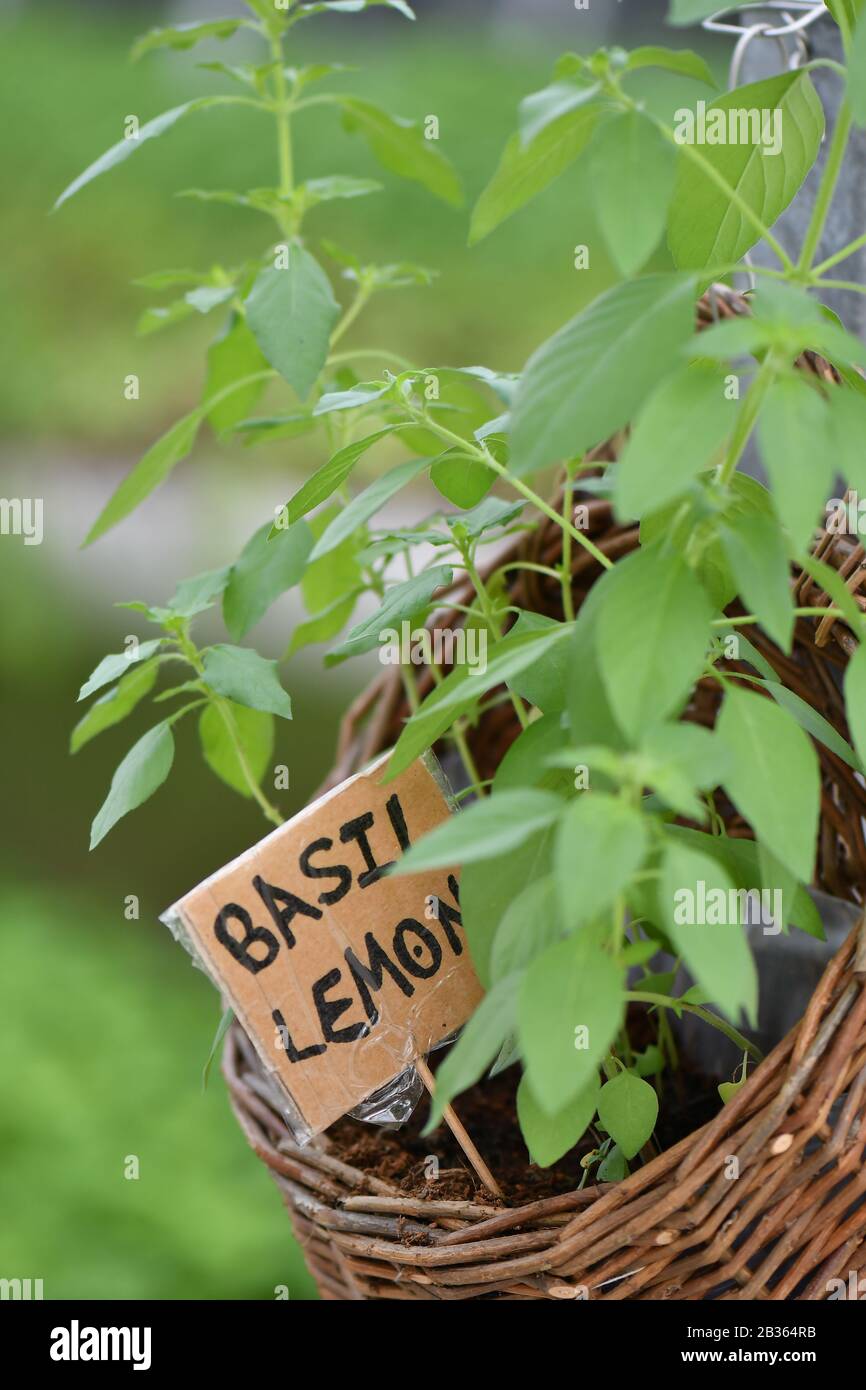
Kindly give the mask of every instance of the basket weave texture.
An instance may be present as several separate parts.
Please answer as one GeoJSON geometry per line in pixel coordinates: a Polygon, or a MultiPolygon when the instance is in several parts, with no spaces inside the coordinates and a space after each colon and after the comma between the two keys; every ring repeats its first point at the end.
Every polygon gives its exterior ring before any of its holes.
{"type": "MultiPolygon", "coordinates": [[[[831,961],[802,1019],[713,1120],[617,1184],[600,1184],[516,1207],[437,1199],[434,1181],[428,1198],[407,1197],[391,1184],[341,1160],[339,1144],[328,1133],[302,1148],[291,1139],[254,1048],[236,1023],[229,1031],[223,1065],[235,1114],[252,1148],[269,1167],[283,1195],[311,1270],[325,1299],[709,1299],[819,1300],[827,1297],[829,1280],[866,1270],[866,934],[861,928],[831,961]]],[[[860,905],[866,888],[866,790],[858,773],[818,743],[822,777],[822,814],[815,884],[832,894],[860,905]]],[[[799,620],[790,657],[755,628],[749,636],[786,684],[847,737],[840,678],[856,640],[841,620],[799,620]]],[[[394,742],[407,712],[398,671],[388,670],[345,715],[330,785],[338,783],[394,742]]],[[[616,523],[608,501],[590,494],[575,499],[588,507],[588,534],[614,562],[638,546],[638,527],[616,523]]],[[[504,704],[483,716],[470,741],[482,778],[491,775],[519,729],[504,704]]],[[[866,579],[865,550],[845,536],[824,533],[815,553],[840,570],[854,593],[866,579]]],[[[512,604],[561,617],[558,586],[536,572],[518,571],[511,589],[512,604]]],[[[560,532],[552,522],[516,547],[515,554],[549,565],[558,561],[560,532]]],[[[745,301],[728,291],[714,290],[698,306],[698,325],[749,311],[745,301]]],[[[684,717],[709,726],[714,722],[720,698],[713,682],[700,682],[684,717]]],[[[579,608],[601,570],[592,556],[580,548],[573,559],[574,602],[579,608]]],[[[801,607],[830,604],[808,576],[794,576],[801,607]]],[[[730,834],[750,836],[750,829],[731,806],[721,807],[730,834]]],[[[833,369],[809,353],[799,365],[829,382],[833,369]]],[[[624,439],[618,437],[595,452],[599,460],[615,460],[624,439]]],[[[451,595],[456,604],[469,597],[459,583],[451,595]]]]}

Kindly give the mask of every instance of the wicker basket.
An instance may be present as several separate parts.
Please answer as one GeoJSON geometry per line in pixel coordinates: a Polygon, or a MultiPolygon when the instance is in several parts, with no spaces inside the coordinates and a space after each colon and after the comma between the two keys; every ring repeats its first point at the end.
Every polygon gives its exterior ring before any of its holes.
{"type": "MultiPolygon", "coordinates": [[[[301,1149],[288,1134],[254,1050],[237,1024],[229,1031],[223,1066],[236,1116],[252,1148],[273,1172],[323,1297],[333,1299],[581,1298],[606,1299],[822,1299],[830,1279],[866,1269],[866,1167],[863,1163],[866,1103],[866,934],[854,934],[828,967],[803,1018],[713,1120],[617,1184],[601,1184],[516,1207],[493,1207],[482,1194],[466,1201],[442,1200],[432,1182],[419,1200],[343,1161],[338,1143],[328,1134],[301,1149]],[[740,1176],[730,1178],[734,1155],[740,1176]]],[[[815,883],[830,893],[859,904],[866,886],[865,789],[858,774],[820,744],[822,817],[815,883]]],[[[839,676],[856,641],[844,624],[800,620],[789,657],[755,629],[751,638],[785,683],[846,734],[839,676]]],[[[355,703],[343,722],[332,786],[393,742],[407,713],[398,671],[388,671],[355,703]]],[[[505,705],[485,714],[471,741],[482,776],[490,776],[519,729],[505,705]]],[[[589,536],[614,561],[638,545],[637,527],[616,524],[608,501],[588,495],[589,536]]],[[[558,586],[535,572],[519,571],[510,600],[521,607],[561,616],[558,586]]],[[[824,535],[816,553],[839,568],[854,591],[866,576],[864,550],[842,537],[824,535]]],[[[699,305],[699,325],[748,311],[745,301],[730,292],[715,291],[699,305]]],[[[590,554],[580,549],[573,561],[575,607],[579,607],[601,570],[590,554]]],[[[700,683],[686,716],[709,726],[715,720],[719,697],[713,682],[700,683]]],[[[553,523],[532,533],[530,559],[556,562],[560,533],[553,523]]],[[[829,602],[806,577],[798,580],[803,607],[829,602]]],[[[809,354],[800,365],[831,380],[830,366],[809,354]]],[[[750,835],[749,827],[728,807],[728,833],[750,835]]],[[[615,459],[621,439],[597,451],[598,459],[615,459]]],[[[467,597],[458,584],[453,601],[467,597]]]]}

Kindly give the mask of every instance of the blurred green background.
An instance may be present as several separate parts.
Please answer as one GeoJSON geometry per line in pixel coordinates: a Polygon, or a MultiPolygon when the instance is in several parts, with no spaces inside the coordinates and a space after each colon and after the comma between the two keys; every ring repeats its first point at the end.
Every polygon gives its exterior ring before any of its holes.
{"type": "MultiPolygon", "coordinates": [[[[181,577],[229,560],[297,477],[322,458],[306,440],[250,451],[208,441],[136,515],[87,552],[78,548],[98,509],[144,447],[200,396],[204,350],[220,326],[199,317],[163,334],[137,339],[135,320],[152,298],[129,282],[156,269],[238,261],[267,246],[269,227],[254,214],[175,198],[183,187],[246,188],[273,180],[274,131],[258,114],[216,112],[195,116],[50,217],[52,200],[87,163],[118,139],[128,113],[142,120],[220,83],[195,63],[210,56],[232,62],[241,44],[126,61],[131,38],[151,25],[200,10],[155,4],[49,4],[6,7],[0,23],[0,127],[7,133],[1,277],[5,317],[0,394],[3,495],[44,498],[46,539],[40,547],[0,537],[3,607],[4,832],[0,844],[0,1278],[43,1278],[46,1298],[270,1298],[285,1283],[295,1299],[315,1295],[275,1188],[237,1129],[217,1070],[206,1093],[200,1078],[219,1016],[217,995],[157,921],[160,910],[265,832],[255,812],[201,767],[191,728],[182,735],[169,784],[88,856],[88,828],[120,758],[148,724],[146,711],[69,758],[77,689],[101,656],[148,629],[114,602],[135,597],[161,603],[181,577]],[[141,376],[141,400],[124,400],[126,374],[141,376]],[[124,899],[140,899],[140,920],[125,920],[124,899]],[[140,1159],[139,1180],[123,1177],[128,1155],[140,1159]]],[[[466,248],[467,217],[384,173],[384,194],[314,212],[309,240],[328,237],[381,261],[413,259],[441,271],[434,288],[381,296],[354,334],[354,343],[388,345],[417,362],[519,369],[531,350],[613,277],[599,249],[588,273],[572,269],[575,243],[599,244],[584,209],[584,173],[575,170],[478,248],[466,248]]],[[[592,49],[614,22],[618,41],[643,42],[657,11],[638,0],[576,16],[571,1],[457,7],[420,0],[418,25],[384,13],[310,23],[297,32],[297,61],[336,59],[359,66],[341,82],[408,117],[440,116],[442,146],[460,169],[471,205],[497,161],[522,95],[543,85],[562,48],[592,49]]],[[[275,760],[290,767],[291,792],[280,797],[285,814],[299,809],[329,768],[338,718],[370,668],[321,673],[320,648],[286,670],[296,718],[281,731],[275,760]]],[[[333,115],[316,112],[297,131],[299,176],[341,172],[381,176],[366,148],[342,133],[333,115]]],[[[296,610],[283,601],[251,640],[270,656],[284,651],[296,610]]],[[[652,100],[677,105],[691,92],[660,83],[652,100]]]]}

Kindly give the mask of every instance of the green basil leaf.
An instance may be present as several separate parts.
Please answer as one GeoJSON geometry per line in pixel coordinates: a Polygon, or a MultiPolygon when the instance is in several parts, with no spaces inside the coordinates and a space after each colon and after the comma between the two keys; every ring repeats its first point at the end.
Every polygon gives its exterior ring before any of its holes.
{"type": "Polygon", "coordinates": [[[790,713],[804,730],[836,754],[839,758],[857,771],[863,771],[863,766],[850,746],[839,732],[814,708],[794,692],[775,680],[764,679],[761,683],[762,687],[770,693],[779,705],[790,713]]]}
{"type": "Polygon", "coordinates": [[[359,596],[362,591],[360,588],[342,598],[337,599],[306,622],[302,623],[294,630],[291,641],[286,653],[287,657],[310,645],[329,641],[341,631],[352,615],[359,596]]]}
{"type": "Polygon", "coordinates": [[[212,690],[248,708],[269,712],[288,719],[292,718],[290,697],[281,686],[276,662],[267,660],[251,649],[223,644],[218,644],[207,649],[204,655],[203,680],[212,690]]]}
{"type": "MultiPolygon", "coordinates": [[[[768,331],[768,341],[782,344],[786,332],[810,334],[816,329],[820,330],[829,326],[842,327],[839,323],[829,318],[824,308],[808,291],[798,286],[775,280],[766,282],[755,292],[753,306],[754,319],[768,331]]],[[[801,344],[809,339],[805,337],[798,340],[801,344]]]]}
{"type": "Polygon", "coordinates": [[[134,511],[192,450],[202,422],[216,407],[235,393],[246,389],[257,380],[263,380],[271,375],[270,371],[262,371],[228,384],[197,408],[176,422],[145,454],[116,490],[86,537],[84,545],[89,545],[134,511]]]}
{"type": "Polygon", "coordinates": [[[54,204],[55,211],[94,179],[127,159],[149,141],[162,135],[188,114],[219,105],[236,104],[238,99],[225,96],[208,96],[194,99],[163,113],[142,125],[135,137],[123,138],[92,164],[67,187],[54,204]]]}
{"type": "Polygon", "coordinates": [[[603,1183],[619,1182],[629,1175],[629,1169],[624,1155],[617,1145],[613,1145],[597,1169],[598,1182],[603,1183]]]}
{"type": "Polygon", "coordinates": [[[852,33],[858,22],[859,14],[863,6],[863,0],[826,0],[826,6],[829,12],[840,26],[843,16],[847,21],[852,33]]]}
{"type": "Polygon", "coordinates": [[[785,541],[774,520],[758,515],[743,515],[722,527],[721,534],[725,552],[741,596],[748,609],[758,617],[766,631],[785,652],[790,652],[795,619],[792,599],[790,566],[785,541]]]}
{"type": "Polygon", "coordinates": [[[463,206],[463,194],[457,174],[448,160],[425,137],[423,129],[418,123],[393,116],[371,102],[354,97],[340,97],[346,129],[351,132],[358,131],[366,138],[375,157],[385,168],[403,178],[419,182],[438,198],[456,207],[463,206]]]}
{"type": "Polygon", "coordinates": [[[458,507],[473,508],[485,497],[496,480],[496,472],[477,459],[461,454],[457,447],[440,457],[430,470],[430,479],[441,495],[458,507]]]}
{"type": "MultiPolygon", "coordinates": [[[[287,504],[287,518],[290,526],[334,494],[349,477],[360,459],[379,440],[400,429],[402,425],[389,425],[345,446],[315,472],[303,485],[287,504]]],[[[275,525],[272,529],[271,536],[276,535],[279,528],[275,525]]]]}
{"type": "Polygon", "coordinates": [[[797,550],[807,548],[824,513],[834,474],[834,461],[825,445],[831,429],[827,406],[819,393],[798,379],[791,377],[775,383],[767,394],[758,424],[758,433],[761,452],[771,483],[775,509],[797,550]]]}
{"type": "Polygon", "coordinates": [[[218,569],[208,571],[180,582],[173,596],[169,602],[169,608],[172,613],[185,618],[190,618],[210,608],[223,592],[231,576],[231,566],[226,566],[218,569]]]}
{"type": "Polygon", "coordinates": [[[251,447],[260,444],[295,438],[310,432],[315,428],[316,422],[311,412],[306,408],[286,414],[267,417],[254,417],[241,420],[234,426],[235,430],[244,435],[244,446],[251,447]]]}
{"type": "MultiPolygon", "coordinates": [[[[323,558],[307,564],[300,584],[307,612],[314,615],[331,606],[337,600],[346,598],[350,594],[356,595],[366,587],[359,558],[359,537],[353,534],[323,558]]],[[[339,504],[334,503],[320,511],[306,523],[317,541],[340,512],[339,504]]]]}
{"type": "Polygon", "coordinates": [[[523,146],[527,147],[549,126],[563,116],[594,101],[601,94],[601,85],[596,82],[580,82],[572,80],[562,80],[524,98],[520,106],[520,133],[523,146]]]}
{"type": "Polygon", "coordinates": [[[502,403],[508,406],[512,404],[519,379],[518,375],[499,372],[484,366],[475,365],[471,367],[438,369],[444,371],[451,371],[463,376],[467,376],[487,385],[502,403]]]}
{"type": "Polygon", "coordinates": [[[595,197],[595,211],[603,236],[618,269],[625,275],[630,275],[642,267],[661,239],[676,178],[677,154],[649,118],[638,110],[615,115],[601,124],[593,140],[589,156],[595,197]]]}
{"type": "Polygon", "coordinates": [[[266,359],[295,390],[301,400],[306,398],[324,367],[328,353],[331,333],[340,311],[327,275],[312,255],[296,243],[289,246],[289,262],[287,268],[268,267],[259,274],[246,302],[247,321],[266,359]]]}
{"type": "Polygon", "coordinates": [[[693,786],[710,790],[720,785],[729,765],[729,756],[713,731],[696,724],[680,722],[656,725],[648,730],[641,741],[641,751],[660,764],[667,764],[687,774],[693,786]]]}
{"type": "Polygon", "coordinates": [[[527,503],[520,501],[508,501],[495,497],[485,499],[462,515],[445,517],[448,524],[453,530],[458,525],[469,539],[476,540],[490,530],[507,526],[519,516],[527,503]]]}
{"type": "Polygon", "coordinates": [[[453,671],[426,698],[419,709],[406,723],[390,759],[384,781],[392,780],[445,733],[459,716],[475,707],[487,690],[508,681],[546,653],[548,647],[571,636],[571,625],[559,624],[554,630],[514,637],[507,636],[493,648],[483,673],[462,666],[453,671]]]}
{"type": "Polygon", "coordinates": [[[470,863],[463,868],[460,879],[460,902],[463,925],[475,969],[483,985],[487,988],[492,981],[492,950],[500,924],[528,883],[534,883],[549,875],[552,865],[553,829],[549,828],[526,836],[517,848],[494,858],[470,863]]]}
{"type": "Polygon", "coordinates": [[[116,490],[87,535],[84,544],[89,545],[136,509],[160,483],[168,477],[175,465],[189,455],[195,443],[203,416],[199,408],[176,422],[145,454],[116,490]]]}
{"type": "Polygon", "coordinates": [[[390,470],[378,478],[341,510],[317,541],[309,557],[310,562],[318,561],[331,552],[374,516],[388,501],[430,465],[430,459],[412,459],[390,470]]]}
{"type": "Polygon", "coordinates": [[[845,675],[844,687],[847,717],[852,739],[862,765],[866,765],[866,647],[862,643],[849,660],[845,675]]]}
{"type": "Polygon", "coordinates": [[[449,566],[436,566],[387,590],[376,612],[352,629],[343,643],[329,653],[326,664],[330,666],[337,662],[373,649],[387,640],[388,632],[403,621],[422,614],[438,589],[450,585],[453,579],[453,569],[449,566]]]}
{"type": "Polygon", "coordinates": [[[613,712],[621,728],[631,737],[674,712],[685,700],[701,670],[709,641],[713,606],[681,556],[654,546],[630,554],[599,582],[600,595],[596,639],[599,666],[613,712]]]}
{"type": "Polygon", "coordinates": [[[205,401],[218,400],[207,412],[207,418],[212,428],[218,433],[226,432],[248,417],[255,408],[264,387],[264,379],[259,375],[268,365],[245,319],[239,315],[233,315],[224,333],[209,349],[207,355],[207,374],[203,396],[205,401]],[[225,389],[244,379],[255,378],[245,387],[223,396],[225,389]]]}
{"type": "Polygon", "coordinates": [[[701,358],[721,362],[746,356],[756,356],[771,343],[772,334],[766,325],[754,318],[727,319],[708,327],[700,334],[699,347],[701,358]]]}
{"type": "Polygon", "coordinates": [[[129,651],[109,655],[102,659],[80,690],[78,697],[79,702],[128,672],[131,667],[152,657],[159,649],[162,643],[161,637],[138,644],[129,651]]]}
{"type": "Polygon", "coordinates": [[[239,705],[229,701],[224,712],[211,703],[202,712],[199,722],[199,735],[204,759],[216,776],[241,795],[249,798],[253,795],[234,741],[227,726],[227,717],[233,721],[234,732],[242,751],[244,761],[257,786],[261,782],[272,755],[274,739],[273,715],[239,705]]]}
{"type": "Polygon", "coordinates": [[[496,771],[493,784],[494,792],[523,787],[541,786],[553,790],[570,786],[572,780],[560,770],[548,766],[548,759],[560,749],[563,741],[563,733],[559,714],[552,714],[535,720],[521,732],[505,754],[496,771]]]}
{"type": "Polygon", "coordinates": [[[664,929],[699,986],[731,1019],[736,1019],[741,1009],[754,1021],[757,1005],[757,974],[744,927],[739,920],[730,921],[731,894],[739,907],[734,883],[716,859],[679,844],[671,844],[666,849],[662,862],[660,892],[663,905],[664,929]],[[702,892],[710,905],[709,894],[724,894],[723,924],[698,922],[699,910],[702,892]]]}
{"type": "Polygon", "coordinates": [[[695,477],[711,465],[734,426],[739,406],[726,398],[724,380],[717,370],[705,363],[696,363],[678,371],[663,381],[646,403],[638,418],[618,464],[614,486],[614,506],[620,519],[639,519],[679,497],[695,477]]]}
{"type": "Polygon", "coordinates": [[[261,619],[278,597],[298,584],[304,572],[313,543],[312,532],[302,520],[285,530],[279,531],[273,540],[269,539],[271,528],[268,522],[254,534],[233,566],[222,600],[223,617],[230,635],[237,640],[245,636],[261,619]]]}
{"type": "Polygon", "coordinates": [[[191,290],[185,295],[185,302],[196,312],[204,316],[210,313],[216,308],[228,302],[234,294],[234,286],[218,286],[204,285],[191,290]]]}
{"type": "Polygon", "coordinates": [[[866,498],[866,461],[862,443],[866,427],[866,399],[856,391],[843,386],[831,390],[829,394],[828,407],[837,466],[850,487],[857,491],[859,498],[866,498]]]}
{"type": "Polygon", "coordinates": [[[184,299],[179,299],[166,306],[152,306],[147,308],[139,318],[136,325],[136,335],[142,337],[151,335],[186,319],[190,317],[194,311],[193,307],[184,299]]]}
{"type": "Polygon", "coordinates": [[[631,1071],[622,1071],[603,1086],[596,1100],[600,1121],[627,1159],[634,1158],[652,1136],[658,1116],[659,1106],[658,1095],[653,1087],[631,1071]]]}
{"type": "Polygon", "coordinates": [[[386,395],[391,391],[393,383],[371,382],[373,383],[360,383],[346,390],[325,393],[317,401],[313,411],[315,417],[344,410],[355,409],[371,405],[386,395]]]}
{"type": "Polygon", "coordinates": [[[551,874],[528,884],[505,910],[494,937],[491,958],[491,973],[494,981],[523,970],[538,956],[563,936],[555,880],[551,874]]]}
{"type": "Polygon", "coordinates": [[[564,802],[551,792],[526,788],[482,798],[424,836],[403,855],[391,876],[401,876],[435,868],[450,867],[494,858],[521,845],[526,837],[551,825],[561,813],[564,802]]]}
{"type": "Polygon", "coordinates": [[[90,849],[94,849],[121,818],[147,800],[168,777],[174,759],[174,738],[168,721],[164,721],[147,732],[132,748],[116,769],[107,797],[91,826],[90,849]]]}
{"type": "Polygon", "coordinates": [[[167,269],[162,271],[157,271],[133,280],[132,284],[137,287],[147,289],[160,290],[177,287],[194,287],[208,282],[208,275],[203,273],[187,269],[167,269]]]}
{"type": "Polygon", "coordinates": [[[215,38],[223,40],[232,37],[245,22],[240,19],[227,18],[195,23],[184,23],[169,27],[154,28],[136,40],[131,51],[131,60],[136,61],[149,52],[166,47],[178,50],[187,50],[204,40],[215,38]]]}
{"type": "MultiPolygon", "coordinates": [[[[478,432],[491,422],[491,406],[486,392],[479,389],[478,380],[472,370],[458,371],[447,368],[429,368],[412,376],[412,384],[418,389],[423,389],[425,396],[432,390],[429,406],[432,416],[448,426],[452,432],[474,449],[478,432]]],[[[410,448],[419,455],[436,454],[442,449],[441,437],[426,425],[420,423],[407,426],[404,437],[410,448]]],[[[446,461],[456,457],[462,465],[464,456],[458,444],[442,456],[444,477],[446,461]]],[[[468,470],[476,475],[488,472],[482,465],[468,470]]],[[[394,396],[402,403],[401,387],[395,386],[394,396]]],[[[486,382],[494,390],[494,382],[486,382]]],[[[459,475],[454,484],[459,487],[459,475]]],[[[447,467],[456,473],[449,462],[447,467]]],[[[470,505],[479,500],[476,496],[470,505]]],[[[463,505],[458,498],[457,505],[463,505]]]]}
{"type": "MultiPolygon", "coordinates": [[[[570,929],[591,921],[612,906],[643,862],[649,847],[647,822],[641,814],[621,800],[602,792],[584,793],[570,804],[561,819],[557,832],[555,850],[555,872],[562,921],[570,929]]],[[[525,792],[513,795],[529,795],[525,792]]]]}
{"type": "Polygon", "coordinates": [[[792,922],[792,912],[800,886],[797,879],[764,844],[758,842],[758,861],[761,873],[762,889],[770,896],[767,900],[769,912],[778,928],[787,933],[792,922]]]}
{"type": "Polygon", "coordinates": [[[621,1024],[623,1012],[622,974],[612,959],[580,932],[550,948],[531,964],[524,978],[518,1004],[518,1028],[530,1086],[543,1111],[553,1117],[591,1084],[621,1024]]]}
{"type": "Polygon", "coordinates": [[[206,1090],[212,1065],[215,1060],[227,1032],[235,1017],[233,1009],[229,1007],[224,1010],[219,1021],[209,1053],[202,1071],[202,1090],[206,1090]]]}
{"type": "MultiPolygon", "coordinates": [[[[710,120],[714,111],[778,112],[781,127],[779,149],[768,156],[765,145],[741,139],[725,144],[694,143],[697,132],[682,124],[675,132],[728,184],[766,225],[771,227],[794,198],[817,157],[824,129],[823,107],[807,72],[800,70],[735,89],[714,101],[706,112],[710,120]]],[[[674,260],[679,267],[699,269],[736,262],[760,239],[760,233],[723,188],[693,158],[682,155],[668,223],[668,240],[674,260]]]]}
{"type": "Polygon", "coordinates": [[[309,207],[319,203],[341,199],[350,199],[367,196],[383,190],[383,185],[376,180],[355,178],[343,175],[334,175],[306,180],[298,189],[298,193],[309,207]]]}
{"type": "Polygon", "coordinates": [[[599,1097],[599,1084],[597,1078],[592,1078],[581,1092],[561,1110],[552,1115],[546,1113],[535,1098],[525,1075],[519,1085],[517,1095],[517,1108],[519,1124],[532,1161],[543,1168],[554,1164],[577,1144],[586,1132],[594,1117],[599,1097]]]}
{"type": "MultiPolygon", "coordinates": [[[[756,841],[707,833],[675,825],[667,825],[664,834],[674,841],[717,860],[732,879],[738,889],[757,890],[767,886],[764,879],[762,854],[756,841]]],[[[802,885],[798,885],[788,912],[788,918],[792,924],[818,940],[824,941],[825,935],[820,916],[810,895],[802,885]]],[[[662,914],[658,914],[659,923],[663,920],[662,914]]]]}
{"type": "Polygon", "coordinates": [[[70,750],[73,754],[103,731],[118,724],[129,715],[154,686],[158,671],[158,662],[154,657],[128,671],[117,684],[92,705],[73,729],[70,740],[70,750]]]}
{"type": "Polygon", "coordinates": [[[510,137],[493,177],[480,196],[472,215],[469,241],[472,246],[488,235],[505,220],[545,189],[574,162],[587,146],[595,128],[598,116],[597,110],[590,106],[567,113],[549,125],[525,147],[518,132],[510,137]]]}
{"type": "Polygon", "coordinates": [[[675,50],[660,46],[643,46],[629,52],[625,70],[628,73],[648,67],[658,67],[696,80],[713,87],[718,86],[711,70],[703,57],[691,50],[675,50]]]}
{"type": "Polygon", "coordinates": [[[278,10],[274,0],[243,0],[247,7],[260,18],[265,21],[266,28],[268,33],[277,32],[284,28],[288,21],[288,12],[278,10]]]}
{"type": "Polygon", "coordinates": [[[568,684],[568,717],[571,729],[589,744],[607,746],[613,749],[621,749],[624,745],[623,735],[614,716],[597,660],[596,643],[602,586],[596,582],[582,607],[576,623],[570,654],[570,670],[568,684]]]}
{"type": "Polygon", "coordinates": [[[658,1075],[665,1069],[665,1059],[660,1048],[656,1044],[651,1044],[641,1052],[634,1055],[634,1070],[638,1076],[643,1077],[658,1075]]]}
{"type": "Polygon", "coordinates": [[[777,674],[773,667],[765,658],[743,635],[742,629],[725,636],[736,636],[739,659],[751,665],[754,670],[769,681],[775,681],[777,674]]]}
{"type": "MultiPolygon", "coordinates": [[[[235,292],[235,285],[201,285],[196,289],[190,289],[188,295],[183,296],[191,309],[195,310],[197,314],[211,314],[216,309],[220,309],[221,304],[226,304],[235,292]]],[[[256,366],[261,366],[261,362],[257,360],[256,366]]]]}
{"type": "Polygon", "coordinates": [[[717,726],[717,736],[731,754],[731,767],[724,782],[729,794],[758,837],[792,873],[805,882],[812,881],[820,804],[820,776],[818,759],[811,741],[788,712],[771,700],[733,687],[727,691],[717,726]]]}
{"type": "Polygon", "coordinates": [[[601,296],[537,350],[527,364],[516,396],[511,436],[513,472],[522,477],[564,457],[572,457],[608,438],[633,417],[645,398],[670,370],[670,363],[693,332],[695,283],[692,276],[657,274],[621,284],[601,296]]]}
{"type": "MultiPolygon", "coordinates": [[[[509,680],[509,689],[546,713],[560,712],[565,708],[571,660],[571,654],[567,643],[556,643],[536,662],[509,680]]],[[[511,635],[517,636],[532,632],[550,631],[560,624],[544,615],[523,611],[511,631],[511,635]]]]}

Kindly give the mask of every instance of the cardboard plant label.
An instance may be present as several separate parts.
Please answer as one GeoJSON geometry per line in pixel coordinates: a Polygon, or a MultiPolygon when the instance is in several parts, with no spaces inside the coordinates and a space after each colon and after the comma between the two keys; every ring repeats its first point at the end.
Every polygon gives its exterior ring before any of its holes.
{"type": "Polygon", "coordinates": [[[456,875],[448,869],[395,878],[386,872],[415,841],[449,817],[452,807],[439,766],[431,755],[415,763],[393,782],[380,785],[386,758],[336,788],[187,894],[165,917],[223,992],[266,1066],[291,1098],[294,1124],[300,1137],[315,1135],[396,1076],[467,1020],[482,997],[462,932],[456,875]]]}

